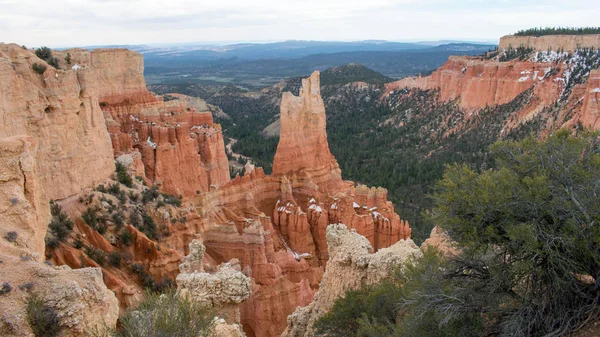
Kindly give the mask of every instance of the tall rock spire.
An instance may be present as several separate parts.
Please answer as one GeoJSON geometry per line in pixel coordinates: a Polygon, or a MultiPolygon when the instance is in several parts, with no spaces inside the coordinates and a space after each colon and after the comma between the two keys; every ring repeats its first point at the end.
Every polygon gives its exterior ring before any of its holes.
{"type": "Polygon", "coordinates": [[[324,102],[320,94],[320,73],[316,70],[310,77],[302,80],[302,86],[298,97],[289,92],[283,94],[280,110],[281,127],[280,132],[280,139],[274,159],[273,168],[273,174],[288,174],[306,169],[320,168],[333,165],[337,168],[337,162],[329,150],[326,131],[326,119],[324,102]]]}

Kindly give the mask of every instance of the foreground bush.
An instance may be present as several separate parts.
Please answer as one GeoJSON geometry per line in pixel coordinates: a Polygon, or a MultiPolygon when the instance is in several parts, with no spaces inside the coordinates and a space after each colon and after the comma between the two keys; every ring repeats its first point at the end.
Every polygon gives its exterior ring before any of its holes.
{"type": "MultiPolygon", "coordinates": [[[[438,184],[435,199],[437,207],[434,211],[435,222],[441,224],[464,251],[462,255],[452,261],[452,268],[444,274],[456,283],[450,294],[461,293],[461,287],[469,291],[469,298],[476,299],[461,303],[448,300],[433,307],[453,304],[446,316],[453,317],[456,312],[482,313],[487,331],[503,336],[554,336],[570,333],[599,312],[600,290],[595,283],[585,280],[597,280],[600,275],[600,204],[597,199],[600,188],[600,145],[596,134],[574,137],[566,130],[557,133],[541,143],[532,138],[519,142],[500,142],[490,149],[496,157],[497,169],[478,174],[464,166],[450,166],[438,184]]],[[[432,303],[423,297],[424,303],[432,303]]]]}
{"type": "Polygon", "coordinates": [[[349,293],[335,304],[332,310],[317,323],[318,333],[329,336],[368,336],[473,337],[488,336],[509,337],[526,336],[535,337],[566,336],[600,315],[600,288],[597,281],[600,277],[600,204],[597,199],[600,188],[600,139],[596,133],[573,138],[568,131],[561,131],[541,142],[531,138],[518,142],[499,142],[490,149],[496,163],[495,169],[478,173],[465,165],[447,166],[443,179],[437,183],[434,197],[436,206],[432,211],[432,219],[448,232],[461,249],[459,255],[445,258],[429,253],[414,264],[407,264],[397,279],[396,287],[379,286],[349,293]],[[385,304],[390,299],[395,299],[396,307],[385,304]]]}
{"type": "Polygon", "coordinates": [[[59,336],[62,329],[59,323],[59,319],[58,315],[54,309],[45,304],[42,298],[34,294],[28,297],[26,301],[26,313],[28,322],[36,337],[52,337],[59,336]]]}
{"type": "Polygon", "coordinates": [[[386,281],[378,285],[366,287],[346,293],[344,298],[337,301],[329,312],[316,322],[315,326],[317,334],[332,337],[362,336],[361,327],[368,322],[374,322],[389,335],[390,330],[395,323],[396,310],[403,291],[391,281],[386,281]]]}
{"type": "Polygon", "coordinates": [[[116,161],[115,166],[115,170],[117,174],[117,178],[119,182],[120,183],[130,188],[133,186],[133,181],[130,175],[128,174],[127,169],[124,165],[116,161]]]}
{"type": "Polygon", "coordinates": [[[213,330],[213,320],[214,314],[203,308],[197,302],[177,296],[172,289],[163,294],[153,293],[148,293],[145,301],[141,303],[134,309],[130,310],[120,318],[121,325],[121,329],[110,334],[115,337],[152,337],[175,336],[197,336],[199,337],[210,336],[213,330]]]}
{"type": "Polygon", "coordinates": [[[32,69],[38,74],[42,74],[46,71],[47,67],[45,65],[36,63],[33,63],[32,65],[32,69]]]}

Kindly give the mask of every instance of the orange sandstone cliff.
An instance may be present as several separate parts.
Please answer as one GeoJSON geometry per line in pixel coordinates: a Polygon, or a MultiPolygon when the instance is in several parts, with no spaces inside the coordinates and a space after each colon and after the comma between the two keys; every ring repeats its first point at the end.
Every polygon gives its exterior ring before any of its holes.
{"type": "Polygon", "coordinates": [[[282,100],[282,123],[280,143],[274,162],[278,168],[273,175],[267,175],[259,168],[234,179],[228,184],[210,192],[191,198],[190,202],[203,218],[205,223],[203,235],[206,252],[218,263],[238,259],[243,272],[252,277],[252,294],[249,300],[241,304],[241,321],[247,336],[278,336],[287,326],[287,316],[297,307],[309,304],[321,278],[328,256],[325,234],[328,224],[342,222],[365,236],[376,249],[387,247],[396,242],[410,237],[410,227],[394,211],[393,205],[387,201],[385,189],[371,189],[342,180],[339,168],[327,146],[324,116],[319,90],[314,89],[319,82],[319,75],[316,71],[304,84],[300,97],[288,96],[282,100]],[[320,150],[323,155],[309,165],[304,161],[295,161],[295,156],[303,156],[308,160],[310,154],[320,150]],[[291,139],[306,145],[300,145],[301,152],[295,152],[291,139]],[[298,122],[283,121],[288,116],[298,122]],[[304,132],[309,140],[303,142],[304,132]]]}
{"type": "Polygon", "coordinates": [[[535,36],[516,36],[510,35],[500,38],[499,49],[504,50],[510,47],[517,48],[521,46],[533,48],[538,51],[557,50],[563,50],[569,52],[573,52],[579,48],[587,47],[588,48],[600,49],[600,34],[591,34],[587,35],[549,35],[537,37],[535,36]]]}
{"type": "Polygon", "coordinates": [[[97,79],[98,89],[97,99],[104,113],[115,156],[126,153],[135,153],[134,158],[141,158],[136,171],[138,175],[145,177],[148,181],[161,186],[162,190],[175,195],[190,196],[210,190],[211,186],[221,186],[229,181],[229,169],[220,125],[214,124],[211,112],[207,110],[200,111],[185,96],[179,95],[173,100],[166,102],[150,93],[147,89],[143,75],[144,64],[143,58],[139,53],[123,49],[97,49],[90,52],[85,50],[75,49],[62,52],[71,54],[71,64],[75,64],[81,69],[94,68],[99,75],[97,79]]]}
{"type": "Polygon", "coordinates": [[[13,44],[0,44],[0,178],[0,262],[0,280],[4,288],[0,308],[0,334],[4,336],[23,336],[31,334],[25,313],[25,300],[29,291],[34,291],[56,312],[65,336],[85,336],[90,329],[102,329],[107,326],[115,326],[118,314],[117,298],[104,284],[100,268],[71,269],[67,267],[53,267],[43,264],[44,242],[50,219],[50,199],[61,199],[77,193],[108,177],[114,169],[113,155],[102,112],[98,103],[98,73],[91,69],[79,70],[57,70],[50,68],[41,74],[34,72],[32,68],[33,63],[46,64],[31,52],[13,44]]]}
{"type": "MultiPolygon", "coordinates": [[[[456,101],[458,105],[465,113],[465,123],[478,116],[478,111],[490,107],[509,103],[528,90],[532,90],[531,98],[524,107],[516,111],[504,128],[504,132],[538,116],[545,120],[547,131],[565,127],[575,127],[579,122],[585,127],[598,128],[597,116],[600,112],[597,102],[598,70],[600,59],[598,36],[593,36],[570,36],[548,37],[542,45],[531,42],[527,45],[537,51],[505,61],[501,58],[508,52],[503,48],[513,43],[507,42],[526,38],[534,42],[533,37],[506,37],[502,39],[498,55],[494,57],[479,57],[451,56],[445,64],[427,77],[410,77],[386,84],[386,93],[383,100],[396,91],[415,88],[423,90],[437,90],[442,102],[456,101]],[[552,43],[553,49],[564,48],[564,52],[549,51],[545,43],[552,43]],[[554,105],[557,111],[549,113],[554,105]]],[[[465,127],[458,124],[457,128],[465,127]]]]}
{"type": "MultiPolygon", "coordinates": [[[[341,171],[328,147],[318,71],[305,81],[298,97],[286,93],[282,101],[281,137],[274,163],[274,175],[266,175],[260,167],[230,181],[222,131],[204,105],[182,95],[171,95],[168,101],[147,91],[143,77],[143,59],[140,54],[122,49],[112,49],[55,51],[60,69],[49,68],[39,75],[32,71],[32,63],[47,64],[17,45],[0,45],[0,110],[3,122],[0,135],[3,167],[0,190],[5,196],[2,206],[2,237],[0,251],[7,273],[16,286],[31,278],[52,304],[63,296],[87,303],[76,310],[77,325],[66,317],[63,324],[80,336],[93,326],[114,326],[119,307],[122,311],[143,299],[143,287],[158,289],[174,281],[194,239],[206,248],[191,271],[202,271],[204,280],[223,280],[239,272],[248,277],[251,292],[225,306],[248,336],[279,336],[287,326],[287,317],[298,307],[309,305],[319,287],[329,256],[326,229],[331,224],[343,223],[362,236],[376,252],[410,237],[411,229],[394,210],[385,189],[364,187],[342,179],[341,171]],[[56,222],[67,217],[73,220],[66,236],[59,239],[56,222]],[[56,293],[43,292],[54,284],[59,288],[67,277],[76,283],[56,293]],[[38,263],[45,257],[62,267],[57,269],[38,263]],[[137,177],[130,182],[121,179],[123,174],[137,177]],[[115,174],[114,158],[119,164],[120,175],[115,174]],[[67,52],[72,56],[70,65],[63,59],[67,52]],[[54,201],[51,215],[49,200],[54,201]]],[[[23,320],[23,306],[2,307],[9,334],[19,335],[23,320]]],[[[189,276],[180,276],[180,286],[195,289],[197,283],[186,283],[189,276]]],[[[9,295],[22,301],[21,289],[9,295]]],[[[212,281],[202,281],[202,287],[211,287],[212,281]]]]}

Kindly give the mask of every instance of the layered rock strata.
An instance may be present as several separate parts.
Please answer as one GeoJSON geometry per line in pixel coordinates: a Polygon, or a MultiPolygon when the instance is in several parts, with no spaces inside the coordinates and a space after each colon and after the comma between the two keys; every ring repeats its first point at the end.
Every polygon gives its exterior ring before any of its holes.
{"type": "Polygon", "coordinates": [[[82,49],[73,49],[60,52],[61,56],[67,53],[71,54],[71,64],[76,64],[79,70],[94,69],[99,75],[97,79],[98,89],[97,98],[104,114],[115,157],[126,153],[139,152],[143,165],[139,165],[137,173],[152,183],[160,185],[164,191],[175,195],[192,196],[197,193],[209,191],[213,187],[224,185],[230,180],[228,162],[225,152],[223,137],[220,125],[214,123],[209,107],[201,100],[181,95],[169,95],[169,102],[153,95],[147,90],[143,74],[144,65],[142,54],[124,49],[96,49],[90,52],[82,49]]]}
{"type": "Polygon", "coordinates": [[[502,37],[499,44],[499,49],[504,50],[510,47],[515,48],[522,46],[532,48],[539,51],[555,50],[553,51],[563,50],[568,52],[572,52],[579,48],[585,47],[597,49],[600,49],[600,34],[591,34],[589,35],[549,35],[537,37],[533,36],[516,36],[510,35],[502,37]]]}
{"type": "Polygon", "coordinates": [[[226,262],[233,258],[239,259],[242,271],[253,278],[252,297],[241,306],[242,323],[247,336],[278,336],[287,325],[286,318],[296,307],[310,304],[328,259],[328,249],[324,231],[330,223],[344,222],[366,236],[376,249],[386,248],[399,240],[410,238],[410,227],[394,211],[393,205],[387,201],[387,191],[353,184],[342,180],[339,168],[327,146],[324,111],[318,91],[319,73],[314,73],[305,83],[299,97],[287,95],[282,102],[282,117],[281,137],[276,156],[277,170],[273,175],[265,175],[262,169],[258,168],[216,190],[194,197],[190,201],[205,221],[203,235],[207,253],[218,263],[226,262]],[[302,137],[306,132],[308,140],[301,148],[305,154],[287,152],[295,141],[302,143],[302,137]],[[310,164],[295,159],[319,151],[325,154],[310,164]]]}
{"type": "Polygon", "coordinates": [[[542,100],[541,104],[552,104],[560,95],[565,84],[553,79],[558,78],[565,69],[551,77],[547,76],[552,67],[551,63],[541,63],[525,61],[517,61],[499,62],[491,60],[485,60],[474,57],[451,56],[445,64],[428,77],[411,77],[387,84],[386,88],[388,92],[408,88],[418,88],[424,90],[440,90],[440,97],[442,101],[449,101],[459,99],[459,106],[466,110],[472,110],[484,108],[490,106],[505,104],[513,100],[516,96],[529,89],[535,87],[536,96],[542,100]]]}
{"type": "Polygon", "coordinates": [[[533,46],[538,51],[523,60],[524,56],[501,62],[500,57],[505,54],[506,43],[500,45],[500,55],[493,58],[451,56],[444,65],[427,77],[410,77],[386,84],[386,93],[382,99],[399,90],[416,88],[422,90],[438,90],[441,101],[446,102],[456,101],[458,105],[465,113],[464,121],[468,123],[473,119],[479,118],[479,112],[487,108],[510,103],[528,90],[532,91],[531,99],[509,119],[503,129],[504,133],[515,127],[515,123],[523,123],[531,120],[545,112],[551,115],[546,121],[548,130],[564,127],[576,127],[579,122],[586,128],[597,128],[599,109],[597,101],[600,84],[598,80],[598,53],[594,51],[598,49],[598,36],[560,36],[558,41],[565,52],[548,51],[548,47],[540,48],[533,46]],[[555,105],[561,108],[551,114],[547,111],[555,105]]]}
{"type": "MultiPolygon", "coordinates": [[[[399,241],[410,239],[410,226],[396,214],[385,189],[361,187],[342,179],[341,172],[327,145],[324,105],[319,92],[319,72],[304,80],[300,96],[286,94],[282,101],[281,143],[276,154],[274,175],[266,175],[260,167],[230,181],[222,131],[202,102],[181,95],[171,95],[167,100],[153,95],[145,89],[142,55],[131,51],[103,49],[55,51],[61,70],[49,67],[39,75],[32,71],[32,63],[46,64],[31,52],[14,45],[0,45],[0,91],[5,98],[0,104],[3,122],[0,135],[2,170],[0,192],[7,197],[1,206],[2,236],[17,232],[16,240],[0,240],[1,252],[14,260],[21,255],[39,259],[44,255],[44,239],[50,219],[49,200],[56,199],[74,221],[73,232],[48,254],[54,262],[77,268],[91,266],[103,269],[57,270],[47,267],[58,275],[67,275],[83,289],[83,297],[65,296],[87,303],[79,309],[79,324],[64,322],[75,335],[101,324],[113,327],[118,309],[114,295],[106,291],[105,284],[116,293],[122,309],[136,304],[143,296],[140,279],[149,275],[158,280],[176,277],[180,261],[191,251],[192,260],[186,262],[178,279],[181,290],[219,306],[240,308],[239,322],[247,336],[279,336],[287,325],[287,316],[300,306],[308,306],[319,286],[330,253],[325,231],[329,224],[343,222],[365,236],[369,245],[381,251],[399,241]],[[131,187],[119,186],[127,198],[89,189],[99,183],[115,185],[113,157],[145,183],[160,185],[160,191],[184,197],[182,206],[159,205],[157,200],[150,203],[154,208],[132,201],[149,190],[135,179],[131,187]],[[129,215],[120,226],[105,217],[107,228],[101,233],[80,218],[89,208],[104,216],[121,211],[129,215]],[[216,294],[231,295],[228,280],[239,279],[237,286],[251,290],[224,304],[212,296],[216,294]],[[156,229],[169,234],[152,239],[141,231],[142,212],[156,223],[156,229]],[[122,254],[123,264],[104,265],[91,257],[95,249],[109,255],[122,254]],[[201,254],[194,243],[188,251],[188,243],[201,238],[206,251],[201,254]],[[130,237],[130,245],[122,244],[119,232],[130,237]],[[67,52],[71,55],[71,65],[63,59],[67,52]]],[[[49,292],[44,292],[48,304],[58,300],[49,292]]],[[[59,289],[63,278],[57,276],[59,289]]]]}

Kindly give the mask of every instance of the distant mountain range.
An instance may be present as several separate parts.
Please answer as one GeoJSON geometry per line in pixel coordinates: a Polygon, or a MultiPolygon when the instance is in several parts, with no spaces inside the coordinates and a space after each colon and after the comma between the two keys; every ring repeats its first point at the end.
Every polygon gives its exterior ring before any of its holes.
{"type": "Polygon", "coordinates": [[[149,84],[204,83],[211,81],[221,83],[234,83],[248,87],[260,87],[276,83],[284,78],[307,75],[314,70],[321,70],[350,63],[362,64],[387,76],[396,78],[428,72],[440,66],[451,55],[477,55],[496,47],[497,45],[465,42],[441,43],[447,41],[410,43],[370,40],[353,42],[301,41],[291,41],[268,43],[243,43],[224,45],[188,44],[109,46],[127,48],[143,53],[145,61],[145,75],[149,84]]]}
{"type": "Polygon", "coordinates": [[[169,58],[176,57],[184,59],[192,58],[198,60],[207,61],[223,59],[238,58],[246,60],[300,58],[308,55],[366,51],[393,51],[422,50],[430,48],[451,48],[456,51],[491,48],[496,45],[489,43],[485,43],[462,41],[439,41],[407,42],[392,42],[380,40],[371,40],[351,42],[288,40],[290,41],[267,43],[242,43],[221,45],[217,44],[201,44],[197,43],[181,44],[131,45],[89,46],[84,48],[92,49],[101,48],[125,48],[137,51],[145,55],[145,58],[169,58]]]}

